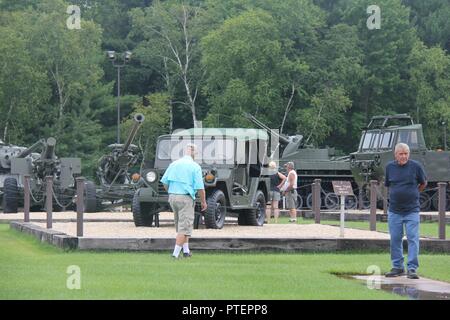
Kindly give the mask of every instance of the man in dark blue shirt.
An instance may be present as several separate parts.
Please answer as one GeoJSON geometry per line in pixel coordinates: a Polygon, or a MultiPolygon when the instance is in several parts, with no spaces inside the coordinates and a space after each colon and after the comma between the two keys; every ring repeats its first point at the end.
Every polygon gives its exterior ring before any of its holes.
{"type": "Polygon", "coordinates": [[[425,171],[420,163],[413,160],[409,160],[410,152],[408,145],[400,143],[395,146],[395,160],[387,164],[385,172],[385,186],[389,188],[389,202],[388,219],[390,238],[390,246],[392,266],[392,270],[386,274],[386,277],[394,277],[404,275],[404,262],[402,241],[403,237],[403,226],[405,226],[406,234],[408,242],[408,248],[407,277],[411,279],[418,279],[417,270],[419,265],[418,261],[419,247],[419,228],[420,218],[419,214],[420,210],[419,193],[425,189],[427,183],[425,171]]]}

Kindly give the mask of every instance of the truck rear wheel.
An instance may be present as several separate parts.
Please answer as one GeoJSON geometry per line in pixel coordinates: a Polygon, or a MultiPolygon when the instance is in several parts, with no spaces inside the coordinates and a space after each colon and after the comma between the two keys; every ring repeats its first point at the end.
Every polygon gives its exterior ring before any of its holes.
{"type": "Polygon", "coordinates": [[[263,192],[259,189],[256,196],[256,208],[254,209],[243,210],[243,211],[239,213],[238,220],[238,225],[259,226],[263,226],[265,218],[266,202],[265,196],[263,192]]]}
{"type": "Polygon", "coordinates": [[[19,193],[17,182],[18,181],[14,178],[6,178],[4,182],[4,188],[3,203],[4,213],[18,213],[19,193]]]}
{"type": "Polygon", "coordinates": [[[226,199],[224,193],[220,190],[216,190],[208,197],[207,202],[207,209],[205,213],[205,224],[206,228],[219,229],[223,228],[224,223],[226,214],[226,199]]]}

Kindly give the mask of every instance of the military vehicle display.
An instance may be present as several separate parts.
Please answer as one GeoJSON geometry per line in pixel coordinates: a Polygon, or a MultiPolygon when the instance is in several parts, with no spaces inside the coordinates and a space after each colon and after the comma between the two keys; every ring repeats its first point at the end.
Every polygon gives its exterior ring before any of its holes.
{"type": "MultiPolygon", "coordinates": [[[[30,175],[30,197],[31,207],[35,210],[44,209],[46,196],[46,186],[45,177],[49,176],[53,176],[53,207],[54,211],[60,211],[74,208],[76,192],[75,185],[75,177],[81,174],[81,160],[78,158],[64,158],[58,159],[55,155],[56,138],[51,137],[46,140],[40,140],[31,147],[20,152],[16,155],[9,158],[10,164],[10,174],[12,175],[4,180],[3,196],[4,210],[5,213],[13,213],[17,212],[19,206],[23,206],[24,198],[24,192],[23,175],[30,175]],[[42,151],[40,155],[33,155],[32,152],[40,148],[42,151]]],[[[91,212],[95,211],[95,185],[88,180],[85,184],[85,212],[91,212]]]]}
{"type": "MultiPolygon", "coordinates": [[[[354,177],[359,186],[366,187],[370,180],[376,180],[380,181],[381,188],[384,188],[384,168],[388,162],[394,160],[394,149],[396,144],[402,142],[407,144],[410,148],[410,159],[416,160],[422,164],[427,174],[428,184],[426,188],[420,195],[421,211],[438,210],[438,194],[436,188],[438,182],[450,182],[450,152],[442,151],[432,151],[427,149],[424,138],[421,124],[415,124],[410,116],[403,114],[389,116],[377,116],[372,118],[367,128],[363,130],[359,146],[357,151],[350,154],[350,166],[354,177]]],[[[447,210],[450,210],[450,191],[447,191],[447,210]]],[[[382,197],[383,191],[377,196],[382,197]]]]}
{"type": "MultiPolygon", "coordinates": [[[[311,185],[315,179],[321,179],[321,207],[325,209],[338,209],[339,199],[333,192],[332,181],[336,180],[343,181],[350,181],[356,195],[359,190],[352,173],[348,156],[340,157],[335,157],[335,148],[317,148],[311,145],[306,144],[302,135],[287,136],[278,133],[278,131],[270,128],[252,115],[245,113],[245,117],[254,124],[262,129],[266,130],[276,142],[270,144],[276,147],[272,151],[271,158],[277,160],[273,155],[277,153],[279,166],[283,168],[284,163],[293,162],[298,176],[297,189],[298,195],[297,204],[297,208],[312,208],[312,190],[311,185]]],[[[353,209],[357,207],[358,201],[357,196],[348,196],[346,199],[346,209],[353,209]]],[[[363,203],[367,206],[367,200],[363,203]]]]}
{"type": "MultiPolygon", "coordinates": [[[[142,173],[145,184],[135,192],[132,207],[135,226],[152,226],[154,221],[155,226],[159,226],[158,213],[164,211],[170,211],[168,200],[168,194],[160,181],[162,176],[172,161],[181,158],[184,150],[188,143],[194,143],[200,152],[196,160],[202,168],[208,208],[203,214],[206,228],[221,229],[224,225],[226,215],[237,217],[239,225],[247,225],[260,226],[264,225],[266,201],[269,189],[269,178],[264,172],[264,165],[267,165],[267,149],[268,137],[265,131],[257,129],[196,128],[181,131],[170,135],[163,135],[158,138],[154,164],[153,168],[146,168],[142,173]]],[[[200,201],[196,199],[196,212],[200,214],[200,201]]]]}
{"type": "MultiPolygon", "coordinates": [[[[244,114],[250,121],[259,127],[267,131],[278,140],[280,156],[279,160],[280,166],[289,161],[294,162],[298,176],[298,208],[312,208],[312,197],[310,185],[314,179],[321,179],[321,207],[325,209],[337,209],[339,205],[339,197],[334,194],[331,181],[350,181],[356,196],[346,198],[346,208],[351,209],[355,208],[359,205],[360,210],[369,207],[369,180],[376,180],[380,182],[377,195],[378,207],[382,209],[384,189],[384,168],[389,161],[394,160],[394,148],[397,143],[403,142],[409,145],[411,150],[411,159],[419,161],[423,165],[428,176],[428,186],[420,196],[421,207],[422,211],[437,210],[438,203],[437,182],[450,182],[450,152],[428,150],[425,143],[421,124],[415,124],[410,116],[402,114],[387,116],[376,116],[372,118],[368,126],[363,130],[358,150],[345,157],[335,157],[334,148],[316,148],[303,142],[303,135],[285,136],[270,128],[250,114],[244,114]]],[[[447,209],[450,210],[450,192],[447,190],[447,209]]]]}
{"type": "Polygon", "coordinates": [[[133,117],[134,124],[124,144],[112,144],[107,147],[111,151],[99,159],[99,164],[97,172],[98,179],[101,185],[101,189],[97,191],[97,205],[99,210],[107,209],[118,205],[131,204],[135,192],[143,183],[139,173],[143,155],[142,150],[137,146],[132,143],[136,135],[138,130],[145,119],[143,114],[138,113],[133,117]],[[139,166],[135,173],[131,174],[129,169],[139,166]]]}

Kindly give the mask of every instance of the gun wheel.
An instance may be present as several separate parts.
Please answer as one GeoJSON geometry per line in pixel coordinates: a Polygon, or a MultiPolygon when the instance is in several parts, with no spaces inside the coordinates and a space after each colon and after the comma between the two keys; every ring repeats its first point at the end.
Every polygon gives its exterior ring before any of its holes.
{"type": "Polygon", "coordinates": [[[4,213],[18,213],[19,193],[17,182],[18,181],[14,178],[6,178],[4,182],[4,193],[3,198],[4,204],[3,202],[4,213]]]}

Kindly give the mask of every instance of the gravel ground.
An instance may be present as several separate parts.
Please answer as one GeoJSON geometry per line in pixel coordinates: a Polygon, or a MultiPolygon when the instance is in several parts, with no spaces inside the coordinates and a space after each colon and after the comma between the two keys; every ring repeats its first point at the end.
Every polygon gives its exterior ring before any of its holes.
{"type": "MultiPolygon", "coordinates": [[[[164,212],[160,214],[160,228],[135,227],[133,220],[132,213],[128,211],[120,212],[113,212],[85,213],[84,218],[89,220],[102,219],[102,222],[96,222],[90,221],[84,223],[84,237],[95,238],[170,238],[176,235],[173,223],[173,213],[169,212],[164,212]]],[[[267,224],[262,227],[238,226],[236,218],[227,218],[224,228],[220,230],[208,229],[201,228],[193,231],[193,237],[204,238],[259,238],[263,237],[268,238],[340,238],[340,228],[334,226],[311,224],[306,225],[296,224],[267,224]]],[[[52,214],[54,219],[68,220],[65,222],[53,222],[53,229],[71,235],[76,235],[76,223],[72,221],[76,218],[76,212],[57,212],[52,214]]],[[[385,233],[345,228],[345,238],[371,239],[389,239],[389,235],[385,233]]],[[[45,228],[46,212],[32,212],[30,215],[32,221],[36,219],[35,224],[45,228]]],[[[23,213],[16,214],[0,214],[0,220],[23,220],[23,213]]],[[[364,213],[364,211],[351,211],[346,214],[359,213],[364,213]]]]}
{"type": "MultiPolygon", "coordinates": [[[[193,238],[308,238],[312,239],[335,238],[340,238],[340,228],[332,226],[312,224],[308,225],[294,224],[269,224],[262,227],[242,226],[238,226],[236,222],[228,220],[223,229],[218,230],[201,228],[193,231],[193,238]]],[[[112,222],[100,223],[92,222],[84,223],[84,238],[174,238],[176,234],[173,223],[168,221],[162,221],[159,228],[140,227],[136,228],[132,222],[112,222]]],[[[389,235],[385,233],[376,232],[345,228],[345,238],[372,239],[389,239],[389,235]]],[[[76,223],[53,223],[53,229],[71,235],[76,235],[76,223]]],[[[43,223],[34,223],[44,228],[47,226],[43,223]]]]}

